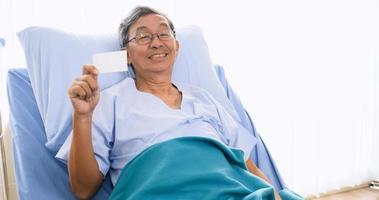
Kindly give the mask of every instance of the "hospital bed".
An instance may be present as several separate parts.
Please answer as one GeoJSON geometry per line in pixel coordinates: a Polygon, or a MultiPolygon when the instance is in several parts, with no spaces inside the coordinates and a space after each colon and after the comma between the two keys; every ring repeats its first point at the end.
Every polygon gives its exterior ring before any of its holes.
{"type": "MultiPolygon", "coordinates": [[[[66,199],[76,199],[70,189],[67,170],[67,166],[55,158],[55,152],[46,146],[47,140],[44,122],[37,104],[34,91],[30,79],[30,71],[22,67],[17,69],[12,69],[8,71],[7,84],[8,97],[10,105],[10,123],[13,136],[13,155],[18,194],[20,199],[66,199]]],[[[219,65],[215,65],[213,70],[217,73],[217,78],[233,108],[238,115],[244,127],[258,139],[258,143],[253,149],[251,157],[256,164],[273,182],[273,186],[278,190],[286,189],[286,187],[276,167],[273,159],[259,134],[257,133],[253,123],[249,115],[245,110],[240,100],[227,81],[223,67],[219,65]]],[[[112,185],[108,175],[100,189],[93,199],[106,199],[112,191],[112,185]]]]}

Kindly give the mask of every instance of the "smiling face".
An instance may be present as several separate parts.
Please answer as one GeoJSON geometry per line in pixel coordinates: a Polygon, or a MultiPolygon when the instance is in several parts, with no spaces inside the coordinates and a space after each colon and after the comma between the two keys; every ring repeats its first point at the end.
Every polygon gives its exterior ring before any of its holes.
{"type": "Polygon", "coordinates": [[[150,14],[139,18],[130,28],[129,31],[130,39],[134,38],[135,36],[139,36],[149,34],[153,34],[153,38],[152,41],[146,44],[139,44],[135,39],[130,41],[127,45],[127,49],[128,63],[133,64],[137,77],[142,76],[153,73],[157,75],[162,74],[171,75],[173,66],[175,60],[179,49],[179,45],[178,41],[174,38],[167,40],[162,41],[158,38],[156,33],[161,33],[166,32],[171,30],[168,22],[166,18],[160,15],[154,14],[150,14]]]}

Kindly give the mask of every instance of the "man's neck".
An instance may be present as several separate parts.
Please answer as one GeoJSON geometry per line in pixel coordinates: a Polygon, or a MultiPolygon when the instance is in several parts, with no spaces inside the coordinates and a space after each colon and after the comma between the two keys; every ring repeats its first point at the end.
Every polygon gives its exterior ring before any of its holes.
{"type": "Polygon", "coordinates": [[[145,92],[148,92],[159,96],[162,95],[171,95],[176,93],[177,92],[176,88],[172,85],[170,77],[162,77],[150,78],[142,77],[138,76],[137,78],[136,76],[136,86],[137,90],[145,92]]]}

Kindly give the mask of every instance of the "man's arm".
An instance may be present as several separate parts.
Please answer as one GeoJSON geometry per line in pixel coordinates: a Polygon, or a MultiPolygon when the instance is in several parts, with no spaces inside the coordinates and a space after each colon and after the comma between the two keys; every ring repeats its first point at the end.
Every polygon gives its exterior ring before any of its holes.
{"type": "Polygon", "coordinates": [[[68,164],[68,168],[71,187],[76,196],[80,199],[87,199],[91,197],[97,191],[103,180],[103,176],[100,172],[98,164],[95,158],[92,142],[91,129],[92,117],[85,117],[74,114],[73,117],[73,134],[71,146],[69,155],[68,164]]]}
{"type": "Polygon", "coordinates": [[[92,118],[93,112],[100,98],[100,94],[97,80],[98,70],[92,65],[83,65],[83,75],[80,77],[74,80],[68,92],[73,108],[73,132],[71,144],[68,161],[68,170],[71,187],[76,196],[80,199],[88,199],[94,194],[95,194],[102,182],[103,178],[96,160],[93,147],[91,130],[92,126],[92,118]]]}

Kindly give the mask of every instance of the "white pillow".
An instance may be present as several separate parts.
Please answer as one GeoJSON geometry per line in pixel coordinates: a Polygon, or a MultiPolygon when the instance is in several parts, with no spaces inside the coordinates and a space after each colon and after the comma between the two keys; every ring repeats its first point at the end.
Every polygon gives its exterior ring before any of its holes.
{"type": "MultiPolygon", "coordinates": [[[[31,27],[23,30],[18,33],[18,37],[20,42],[23,47],[26,58],[28,71],[38,107],[40,113],[44,124],[47,138],[46,147],[56,153],[65,140],[71,130],[71,117],[72,109],[71,104],[67,95],[67,91],[75,77],[81,76],[82,64],[91,63],[91,58],[94,53],[119,50],[120,46],[116,34],[112,35],[80,35],[49,28],[39,27],[31,27]]],[[[177,29],[177,35],[180,45],[179,53],[174,67],[173,76],[173,80],[201,87],[209,91],[233,116],[235,112],[225,93],[221,84],[218,79],[209,56],[208,48],[203,37],[202,32],[198,27],[193,26],[177,29]]],[[[110,86],[129,76],[128,72],[119,72],[110,74],[100,75],[99,80],[102,89],[110,86]]]]}

